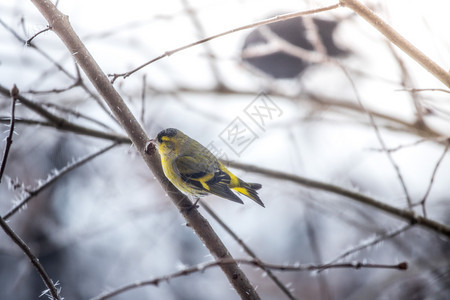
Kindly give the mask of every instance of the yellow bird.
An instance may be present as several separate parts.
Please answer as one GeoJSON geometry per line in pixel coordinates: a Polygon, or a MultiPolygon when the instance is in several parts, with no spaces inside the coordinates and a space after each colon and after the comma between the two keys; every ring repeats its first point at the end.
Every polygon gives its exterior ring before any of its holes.
{"type": "Polygon", "coordinates": [[[162,130],[152,142],[156,144],[159,153],[161,157],[162,168],[166,177],[184,194],[198,198],[194,206],[201,197],[211,193],[229,200],[243,204],[243,202],[232,190],[244,195],[264,207],[263,203],[259,197],[256,190],[262,188],[261,184],[244,182],[228,170],[209,150],[193,139],[176,129],[172,128],[162,130]]]}

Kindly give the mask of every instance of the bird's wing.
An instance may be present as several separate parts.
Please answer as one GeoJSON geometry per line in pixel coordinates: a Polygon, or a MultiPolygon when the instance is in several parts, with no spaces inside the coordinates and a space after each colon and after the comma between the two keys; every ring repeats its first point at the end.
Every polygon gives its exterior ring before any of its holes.
{"type": "Polygon", "coordinates": [[[220,169],[218,163],[215,159],[205,159],[200,162],[192,156],[186,155],[175,158],[174,165],[183,181],[193,186],[194,188],[211,193],[238,203],[243,203],[241,199],[232,192],[229,187],[231,177],[220,169]]]}

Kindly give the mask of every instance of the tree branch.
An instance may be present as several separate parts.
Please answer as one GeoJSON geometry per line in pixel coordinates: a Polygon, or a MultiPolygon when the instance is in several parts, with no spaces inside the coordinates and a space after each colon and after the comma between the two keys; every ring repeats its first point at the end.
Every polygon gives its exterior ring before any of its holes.
{"type": "Polygon", "coordinates": [[[398,264],[391,265],[383,264],[374,264],[357,262],[351,263],[346,263],[322,265],[295,265],[291,266],[287,265],[281,265],[264,263],[259,260],[236,259],[236,260],[221,259],[216,261],[191,267],[171,274],[146,281],[139,282],[127,285],[113,291],[101,295],[91,299],[92,300],[104,300],[136,288],[148,285],[158,286],[163,281],[169,281],[175,278],[180,277],[199,272],[203,272],[207,269],[218,266],[235,263],[244,264],[258,267],[264,270],[269,269],[279,271],[297,271],[295,272],[304,271],[319,271],[327,269],[332,269],[351,268],[355,269],[368,268],[381,268],[386,269],[407,270],[408,266],[407,262],[402,262],[398,264]]]}
{"type": "Polygon", "coordinates": [[[409,224],[406,225],[403,225],[402,227],[391,232],[382,233],[380,236],[378,236],[371,240],[363,242],[360,244],[346,251],[338,256],[327,263],[324,265],[330,265],[335,263],[340,260],[341,260],[349,255],[353,254],[373,246],[377,244],[388,240],[408,230],[413,226],[409,224]]]}
{"type": "MultiPolygon", "coordinates": [[[[73,123],[52,113],[44,108],[40,104],[33,101],[19,94],[16,99],[21,102],[25,106],[31,110],[38,114],[52,123],[55,128],[72,132],[89,136],[101,138],[122,143],[129,143],[130,141],[128,137],[122,135],[100,131],[79,125],[73,123]]],[[[9,91],[4,87],[0,84],[0,93],[4,95],[9,95],[9,91]]]]}
{"type": "Polygon", "coordinates": [[[113,83],[120,77],[126,78],[143,68],[150,64],[155,62],[163,58],[174,54],[178,52],[209,41],[230,34],[247,29],[282,21],[298,17],[300,16],[309,15],[338,8],[340,4],[334,4],[332,5],[318,8],[314,9],[291,13],[275,16],[275,17],[260,21],[242,26],[211,36],[205,38],[197,41],[172,50],[167,51],[159,56],[141,65],[130,71],[124,73],[114,74],[109,74],[112,78],[111,82],[113,83]]]}
{"type": "MultiPolygon", "coordinates": [[[[154,147],[149,147],[146,152],[146,144],[150,140],[121,97],[112,85],[108,79],[72,28],[68,20],[68,17],[60,12],[50,0],[31,0],[34,4],[48,21],[50,26],[63,42],[99,93],[106,102],[113,113],[127,133],[133,143],[154,175],[165,189],[171,200],[186,220],[189,227],[191,227],[216,259],[232,259],[232,257],[222,242],[204,217],[200,215],[196,209],[188,210],[186,208],[191,207],[192,203],[169,182],[163,173],[160,161],[154,147]]],[[[220,266],[231,284],[242,299],[259,299],[258,295],[246,276],[236,263],[226,264],[220,266]]]]}
{"type": "MultiPolygon", "coordinates": [[[[261,262],[261,261],[256,254],[250,247],[246,245],[244,241],[228,226],[223,221],[205,202],[200,202],[201,206],[207,211],[210,216],[214,218],[219,225],[242,247],[245,252],[255,260],[261,262]]],[[[272,280],[289,299],[294,300],[296,299],[288,288],[288,287],[284,285],[279,278],[275,275],[273,273],[270,269],[263,267],[261,268],[266,272],[267,276],[271,278],[272,280]]]]}
{"type": "Polygon", "coordinates": [[[400,209],[389,205],[357,192],[334,185],[295,175],[245,164],[241,164],[236,162],[226,161],[227,166],[245,170],[245,171],[258,173],[263,175],[281,180],[286,180],[311,188],[333,193],[339,195],[355,200],[359,202],[376,208],[408,222],[412,225],[417,224],[432,230],[437,233],[450,237],[450,227],[430,219],[416,215],[413,211],[400,209]]]}
{"type": "Polygon", "coordinates": [[[3,230],[11,239],[14,243],[20,247],[24,254],[28,257],[47,287],[53,299],[53,300],[57,300],[61,299],[58,291],[54,284],[42,265],[40,263],[38,258],[33,254],[31,250],[25,242],[10,228],[4,219],[0,215],[0,226],[3,230]]]}
{"type": "Polygon", "coordinates": [[[362,17],[393,43],[427,70],[448,87],[450,87],[450,74],[413,45],[389,25],[366,6],[356,0],[340,0],[341,5],[349,8],[362,17]]]}
{"type": "Polygon", "coordinates": [[[64,175],[73,170],[83,165],[89,161],[113,148],[119,144],[116,142],[92,154],[86,156],[78,160],[71,163],[60,170],[53,172],[56,175],[50,175],[43,183],[38,185],[36,188],[29,190],[24,191],[29,195],[25,195],[17,205],[16,205],[2,217],[7,221],[10,217],[16,213],[24,206],[34,197],[64,175]]]}
{"type": "Polygon", "coordinates": [[[11,90],[11,98],[12,102],[11,107],[11,113],[10,124],[9,133],[5,141],[5,147],[3,155],[3,158],[0,167],[0,184],[1,182],[4,171],[6,167],[7,160],[11,146],[13,141],[12,138],[14,133],[15,115],[15,106],[17,98],[19,91],[16,85],[14,84],[13,88],[11,90]]]}
{"type": "MultiPolygon", "coordinates": [[[[18,40],[23,44],[25,44],[30,47],[34,49],[41,55],[46,59],[52,63],[56,68],[62,72],[68,77],[73,80],[79,82],[79,86],[81,86],[84,91],[93,98],[100,107],[104,110],[107,115],[110,115],[109,111],[106,108],[97,95],[96,95],[82,82],[80,77],[76,77],[70,73],[60,64],[54,60],[52,56],[45,52],[35,45],[29,40],[26,40],[20,37],[21,36],[0,19],[0,24],[6,28],[18,40]]],[[[32,37],[34,38],[37,36],[35,35],[32,37]]],[[[49,28],[47,26],[46,30],[49,28]]],[[[113,120],[117,122],[114,118],[113,120]]],[[[39,32],[39,34],[43,32],[39,32]]]]}

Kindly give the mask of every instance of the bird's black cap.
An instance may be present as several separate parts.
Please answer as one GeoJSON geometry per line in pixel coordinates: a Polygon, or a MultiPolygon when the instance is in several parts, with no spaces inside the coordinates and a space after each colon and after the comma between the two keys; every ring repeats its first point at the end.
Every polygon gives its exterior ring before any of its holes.
{"type": "Polygon", "coordinates": [[[174,128],[167,128],[158,133],[157,138],[158,142],[161,143],[162,143],[162,137],[166,136],[167,137],[174,137],[178,132],[178,130],[174,128]]]}

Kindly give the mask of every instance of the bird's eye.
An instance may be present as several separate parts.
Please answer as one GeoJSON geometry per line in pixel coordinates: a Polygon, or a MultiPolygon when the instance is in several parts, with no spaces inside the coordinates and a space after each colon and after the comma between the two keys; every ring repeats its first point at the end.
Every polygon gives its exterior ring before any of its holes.
{"type": "Polygon", "coordinates": [[[174,143],[170,141],[165,141],[164,144],[167,148],[172,149],[174,148],[174,143]]]}

